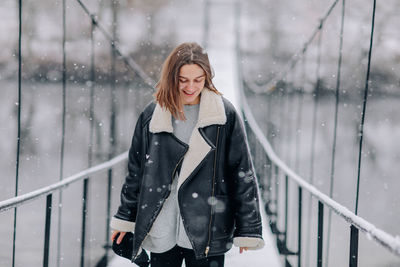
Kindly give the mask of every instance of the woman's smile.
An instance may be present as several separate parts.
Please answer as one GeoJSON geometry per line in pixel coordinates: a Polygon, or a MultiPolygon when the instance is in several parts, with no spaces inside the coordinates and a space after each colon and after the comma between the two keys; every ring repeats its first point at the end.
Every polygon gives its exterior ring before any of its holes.
{"type": "Polygon", "coordinates": [[[187,95],[192,95],[196,92],[189,92],[185,90],[182,91],[187,95]]]}

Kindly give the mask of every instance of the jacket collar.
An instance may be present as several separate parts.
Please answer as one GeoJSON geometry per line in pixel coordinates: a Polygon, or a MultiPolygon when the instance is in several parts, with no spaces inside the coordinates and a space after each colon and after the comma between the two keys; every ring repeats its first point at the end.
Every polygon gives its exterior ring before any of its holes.
{"type": "MultiPolygon", "coordinates": [[[[219,124],[221,125],[226,123],[226,118],[225,109],[223,103],[222,96],[221,96],[206,88],[204,88],[201,94],[199,110],[198,121],[196,127],[200,128],[208,126],[215,124],[219,124]]],[[[167,109],[163,108],[157,103],[152,117],[150,123],[149,128],[150,132],[155,133],[165,132],[172,133],[173,129],[171,117],[172,117],[171,113],[167,109]]]]}

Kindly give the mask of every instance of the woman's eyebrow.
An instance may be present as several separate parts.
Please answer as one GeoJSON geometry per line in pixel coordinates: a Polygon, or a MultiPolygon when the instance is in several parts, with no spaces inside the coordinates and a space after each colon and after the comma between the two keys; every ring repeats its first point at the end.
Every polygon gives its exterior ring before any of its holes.
{"type": "MultiPolygon", "coordinates": [[[[197,77],[193,78],[196,79],[201,78],[205,76],[205,74],[201,75],[197,77]]],[[[190,78],[188,78],[183,76],[179,76],[179,78],[188,79],[190,78]]]]}

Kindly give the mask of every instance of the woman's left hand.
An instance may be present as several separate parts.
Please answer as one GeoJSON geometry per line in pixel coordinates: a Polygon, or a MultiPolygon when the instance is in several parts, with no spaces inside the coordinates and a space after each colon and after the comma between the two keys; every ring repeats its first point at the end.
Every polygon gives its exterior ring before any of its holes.
{"type": "Polygon", "coordinates": [[[240,254],[244,252],[242,251],[247,251],[248,249],[248,247],[240,247],[239,250],[240,254]]]}

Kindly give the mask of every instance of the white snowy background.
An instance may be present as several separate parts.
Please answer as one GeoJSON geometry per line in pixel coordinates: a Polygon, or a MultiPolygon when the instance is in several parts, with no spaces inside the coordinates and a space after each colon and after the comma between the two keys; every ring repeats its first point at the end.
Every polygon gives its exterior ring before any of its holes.
{"type": "MultiPolygon", "coordinates": [[[[62,2],[47,0],[24,0],[23,5],[22,131],[18,194],[23,194],[58,181],[60,164],[62,67],[62,2]]],[[[372,59],[370,94],[367,107],[361,176],[359,214],[378,227],[395,236],[400,236],[399,162],[400,158],[400,90],[400,43],[400,1],[388,0],[377,4],[374,45],[372,59]]],[[[293,54],[299,51],[333,1],[287,1],[254,0],[241,2],[241,38],[244,78],[257,84],[263,84],[280,71],[293,54]]],[[[372,3],[360,0],[346,1],[342,75],[334,190],[333,199],[354,211],[358,153],[358,125],[361,113],[372,13],[372,3]]],[[[203,41],[204,1],[164,1],[126,0],[121,2],[118,17],[118,36],[121,49],[126,55],[131,55],[155,81],[159,74],[160,64],[172,47],[183,41],[203,41]]],[[[67,109],[64,177],[87,167],[87,145],[89,141],[89,105],[90,37],[90,22],[76,1],[67,1],[67,109]]],[[[0,201],[14,196],[17,122],[17,75],[18,13],[17,0],[1,0],[0,5],[0,132],[1,170],[0,201]]],[[[333,127],[334,96],[339,40],[341,5],[340,1],[326,22],[322,36],[321,80],[326,93],[321,97],[317,119],[316,160],[314,167],[314,183],[322,192],[328,193],[333,127]]],[[[99,163],[107,159],[109,148],[109,132],[110,94],[109,77],[110,47],[97,30],[95,36],[96,65],[94,163],[99,163]]],[[[117,93],[117,153],[128,148],[137,113],[151,100],[152,91],[141,85],[139,79],[119,62],[117,93]]],[[[44,224],[44,201],[37,201],[18,209],[17,238],[17,266],[41,266],[44,224]]],[[[62,250],[62,266],[76,266],[79,262],[82,184],[78,183],[65,190],[63,195],[62,250]]],[[[89,193],[91,206],[96,203],[96,209],[90,209],[88,242],[93,249],[88,252],[91,266],[102,255],[104,240],[106,174],[101,174],[91,184],[89,193]]],[[[329,266],[346,266],[348,262],[349,226],[333,214],[329,266]]],[[[400,259],[360,234],[360,266],[400,266],[400,259]]],[[[299,173],[306,179],[309,175],[313,99],[309,94],[304,97],[303,122],[301,129],[301,152],[299,173]]],[[[311,44],[307,58],[305,83],[301,77],[302,69],[298,69],[287,79],[311,92],[316,79],[317,41],[311,44]]],[[[11,266],[13,215],[12,210],[0,214],[2,229],[0,266],[11,266]]],[[[109,1],[84,1],[110,33],[111,12],[109,1]]],[[[265,115],[268,96],[249,93],[248,98],[260,125],[266,129],[265,115]]],[[[293,141],[287,138],[291,132],[282,128],[283,137],[276,138],[278,155],[293,164],[293,141]]],[[[276,127],[293,120],[293,111],[286,104],[285,122],[280,122],[279,106],[273,100],[272,119],[276,127]]],[[[113,187],[113,209],[117,206],[120,187],[125,169],[120,167],[116,172],[113,187]]],[[[290,214],[289,247],[296,248],[296,210],[290,214]]],[[[57,236],[57,212],[54,208],[51,236],[57,236]]],[[[316,241],[311,241],[310,266],[315,266],[315,253],[316,241]]],[[[224,20],[224,9],[219,9],[212,19],[216,21],[224,20]]],[[[311,224],[311,232],[316,230],[316,218],[305,218],[305,224],[311,224]]],[[[51,266],[55,266],[55,240],[51,247],[51,266]]],[[[59,203],[57,193],[52,203],[59,203]]],[[[294,108],[298,98],[292,98],[294,108]]],[[[258,86],[259,92],[266,89],[258,86]]]]}

